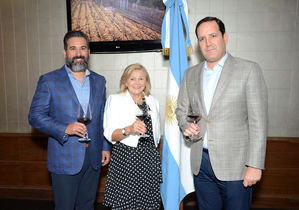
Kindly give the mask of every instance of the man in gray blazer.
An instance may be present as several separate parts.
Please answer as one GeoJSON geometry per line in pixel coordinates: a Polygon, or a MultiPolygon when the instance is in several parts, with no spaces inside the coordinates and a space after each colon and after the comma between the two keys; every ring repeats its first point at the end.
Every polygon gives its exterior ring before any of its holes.
{"type": "Polygon", "coordinates": [[[186,71],[180,87],[176,112],[179,125],[186,141],[191,142],[191,168],[194,175],[194,181],[198,203],[200,210],[209,209],[250,209],[252,191],[251,186],[260,180],[264,167],[267,131],[267,90],[261,69],[257,63],[235,57],[226,52],[226,46],[228,42],[228,38],[223,22],[215,17],[207,17],[198,22],[195,30],[201,52],[205,59],[203,62],[190,68],[186,71]],[[187,116],[190,109],[199,109],[202,117],[198,124],[189,122],[187,116]],[[192,141],[192,136],[200,134],[203,138],[192,141]]]}

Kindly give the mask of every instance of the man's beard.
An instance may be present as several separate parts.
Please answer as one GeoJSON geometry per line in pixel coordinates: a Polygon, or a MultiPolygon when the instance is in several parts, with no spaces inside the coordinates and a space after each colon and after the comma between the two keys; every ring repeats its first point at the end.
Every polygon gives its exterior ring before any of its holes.
{"type": "Polygon", "coordinates": [[[66,66],[68,66],[72,71],[77,72],[84,72],[88,67],[88,58],[87,58],[84,56],[76,56],[70,59],[67,56],[65,59],[66,66]],[[82,63],[75,63],[74,60],[76,59],[83,59],[84,62],[82,63]]]}

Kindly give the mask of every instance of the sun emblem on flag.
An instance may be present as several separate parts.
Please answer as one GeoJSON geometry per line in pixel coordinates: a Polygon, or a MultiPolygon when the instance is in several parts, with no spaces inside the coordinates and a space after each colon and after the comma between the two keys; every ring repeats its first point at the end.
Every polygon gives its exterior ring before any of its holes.
{"type": "Polygon", "coordinates": [[[174,96],[167,96],[166,107],[166,121],[168,124],[172,124],[172,125],[177,123],[177,121],[175,111],[177,107],[177,98],[174,96]]]}

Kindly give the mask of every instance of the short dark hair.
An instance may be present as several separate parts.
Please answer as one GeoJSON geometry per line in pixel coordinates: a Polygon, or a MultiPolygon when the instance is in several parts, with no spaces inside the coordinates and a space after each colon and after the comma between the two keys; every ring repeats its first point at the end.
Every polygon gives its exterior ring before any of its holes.
{"type": "Polygon", "coordinates": [[[65,35],[63,41],[64,45],[64,49],[67,50],[68,42],[69,39],[73,37],[82,37],[86,40],[88,49],[89,49],[89,39],[87,35],[81,31],[68,31],[65,35]]]}
{"type": "Polygon", "coordinates": [[[200,20],[197,24],[195,30],[196,37],[198,38],[197,30],[202,23],[207,22],[215,21],[217,24],[221,33],[222,33],[222,37],[224,35],[225,31],[225,26],[224,24],[219,18],[215,17],[207,16],[209,17],[206,17],[200,20]]]}

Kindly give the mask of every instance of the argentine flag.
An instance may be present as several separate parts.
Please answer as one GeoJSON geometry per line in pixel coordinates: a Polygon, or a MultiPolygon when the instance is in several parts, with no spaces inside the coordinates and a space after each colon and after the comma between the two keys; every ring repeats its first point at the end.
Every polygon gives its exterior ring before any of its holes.
{"type": "Polygon", "coordinates": [[[188,21],[187,20],[188,9],[186,0],[163,0],[166,7],[166,10],[163,22],[161,40],[163,48],[164,48],[163,52],[169,52],[170,70],[168,76],[168,88],[167,97],[165,125],[163,145],[162,156],[162,170],[163,182],[161,185],[161,194],[163,205],[165,210],[175,210],[179,209],[180,203],[187,194],[194,191],[193,178],[190,165],[190,148],[186,146],[176,120],[175,110],[177,105],[177,98],[181,81],[184,75],[184,71],[188,68],[188,63],[186,49],[192,49],[189,37],[188,21]],[[169,49],[170,47],[170,51],[164,49],[169,49]]]}

